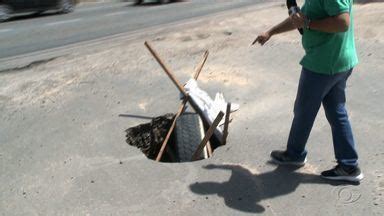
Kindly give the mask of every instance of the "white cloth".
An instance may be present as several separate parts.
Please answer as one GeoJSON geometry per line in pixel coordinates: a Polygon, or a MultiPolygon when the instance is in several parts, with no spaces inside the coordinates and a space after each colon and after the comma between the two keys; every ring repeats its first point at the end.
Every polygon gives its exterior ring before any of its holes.
{"type": "MultiPolygon", "coordinates": [[[[199,87],[195,79],[191,79],[185,84],[184,88],[186,92],[196,104],[202,112],[206,120],[211,124],[217,116],[220,111],[226,113],[227,104],[222,93],[216,93],[214,101],[208,94],[208,93],[201,89],[199,87]]],[[[214,134],[218,135],[221,140],[223,130],[222,127],[218,127],[214,134]]],[[[237,111],[239,108],[238,104],[231,103],[231,112],[237,111]]],[[[223,118],[220,123],[219,126],[223,125],[225,121],[225,118],[223,118]]]]}

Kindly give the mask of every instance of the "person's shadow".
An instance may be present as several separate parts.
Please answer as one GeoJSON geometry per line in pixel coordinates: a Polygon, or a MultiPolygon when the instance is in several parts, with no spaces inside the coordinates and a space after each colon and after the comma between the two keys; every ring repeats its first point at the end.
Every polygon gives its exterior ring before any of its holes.
{"type": "Polygon", "coordinates": [[[295,191],[299,184],[303,183],[318,184],[331,184],[335,185],[346,184],[345,182],[335,183],[322,179],[317,175],[294,172],[299,167],[279,166],[273,171],[259,174],[253,174],[247,169],[238,165],[215,165],[211,164],[203,167],[207,169],[223,169],[233,171],[229,181],[220,183],[218,182],[198,182],[189,186],[192,192],[203,195],[209,195],[216,194],[224,199],[226,205],[231,208],[246,212],[259,213],[266,211],[263,206],[258,203],[262,200],[267,199],[291,193],[295,191]]]}

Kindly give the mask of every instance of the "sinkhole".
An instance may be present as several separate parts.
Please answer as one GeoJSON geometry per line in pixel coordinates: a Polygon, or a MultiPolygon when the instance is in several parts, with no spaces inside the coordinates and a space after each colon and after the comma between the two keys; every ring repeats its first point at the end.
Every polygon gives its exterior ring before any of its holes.
{"type": "MultiPolygon", "coordinates": [[[[192,157],[203,139],[209,126],[204,124],[201,118],[197,113],[189,112],[185,112],[177,118],[175,126],[164,150],[160,162],[177,163],[193,161],[192,157]]],[[[175,116],[172,112],[164,115],[153,118],[147,123],[142,124],[126,129],[126,142],[131,146],[138,147],[148,159],[156,160],[167,134],[170,129],[175,116]]],[[[197,160],[207,159],[216,148],[222,145],[216,135],[213,135],[203,150],[198,156],[197,160]]]]}

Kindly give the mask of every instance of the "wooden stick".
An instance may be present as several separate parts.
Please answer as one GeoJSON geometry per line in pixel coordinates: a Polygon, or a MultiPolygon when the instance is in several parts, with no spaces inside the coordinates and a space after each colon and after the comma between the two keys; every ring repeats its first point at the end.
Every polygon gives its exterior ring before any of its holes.
{"type": "Polygon", "coordinates": [[[186,103],[188,100],[189,99],[185,98],[182,103],[176,115],[166,136],[163,142],[160,150],[157,156],[156,161],[158,162],[160,161],[162,157],[167,144],[174,129],[176,125],[177,118],[181,115],[185,107],[186,103]]]}
{"type": "Polygon", "coordinates": [[[209,54],[209,53],[208,49],[207,52],[206,50],[203,56],[203,60],[202,61],[197,68],[194,76],[194,79],[197,80],[198,76],[199,78],[200,73],[202,70],[203,66],[204,66],[209,54]]]}
{"type": "Polygon", "coordinates": [[[160,57],[158,54],[147,41],[145,41],[145,45],[157,61],[166,73],[168,76],[176,86],[181,93],[185,96],[187,96],[187,93],[186,93],[184,88],[178,81],[174,76],[171,71],[170,69],[164,62],[160,57]]]}
{"type": "Polygon", "coordinates": [[[195,102],[189,97],[187,97],[187,93],[185,91],[184,87],[180,84],[171,71],[165,64],[157,53],[147,41],[146,40],[145,44],[148,49],[158,62],[169,77],[183,95],[188,98],[188,101],[193,108],[200,116],[205,124],[209,125],[209,124],[208,120],[204,118],[204,113],[199,108],[195,102]]]}
{"type": "MultiPolygon", "coordinates": [[[[178,118],[183,112],[185,108],[186,104],[188,100],[188,97],[186,97],[182,102],[180,106],[179,107],[178,113],[176,115],[168,132],[163,142],[160,150],[156,158],[156,160],[158,163],[161,159],[163,155],[165,149],[172,133],[173,133],[174,129],[176,125],[176,122],[178,118]]],[[[194,75],[194,79],[197,79],[207,59],[208,55],[208,51],[206,51],[204,55],[203,60],[197,68],[194,75]]],[[[210,157],[209,153],[208,151],[208,156],[210,157]]]]}
{"type": "MultiPolygon", "coordinates": [[[[201,71],[202,71],[202,69],[205,64],[209,54],[209,51],[208,50],[204,53],[202,61],[197,68],[194,76],[194,79],[197,80],[198,76],[199,76],[201,71]]],[[[206,147],[207,145],[207,151],[208,157],[212,157],[213,153],[212,147],[210,143],[211,142],[207,142],[206,147]]]]}
{"type": "MultiPolygon", "coordinates": [[[[186,91],[185,93],[184,87],[180,84],[171,71],[160,58],[158,54],[154,50],[148,42],[145,42],[146,47],[150,50],[151,53],[162,67],[163,69],[172,81],[184,96],[187,96],[186,91]]],[[[210,124],[209,120],[204,117],[204,115],[203,111],[199,109],[198,105],[190,98],[192,97],[188,97],[188,101],[195,111],[199,114],[202,119],[204,124],[206,125],[210,125],[210,124]]]]}
{"type": "Polygon", "coordinates": [[[230,119],[231,105],[231,103],[229,103],[227,104],[225,120],[224,124],[223,135],[223,140],[222,138],[223,142],[222,145],[226,145],[226,143],[228,135],[228,131],[230,119]]]}
{"type": "Polygon", "coordinates": [[[224,114],[221,110],[220,112],[215,119],[212,124],[209,128],[205,135],[205,136],[201,142],[193,155],[191,159],[193,161],[198,159],[201,154],[201,153],[203,149],[204,148],[211,137],[213,135],[214,131],[217,127],[224,115],[224,114]]]}
{"type": "Polygon", "coordinates": [[[207,147],[207,151],[209,159],[211,156],[212,158],[213,152],[212,147],[209,141],[208,141],[206,145],[207,147]]]}

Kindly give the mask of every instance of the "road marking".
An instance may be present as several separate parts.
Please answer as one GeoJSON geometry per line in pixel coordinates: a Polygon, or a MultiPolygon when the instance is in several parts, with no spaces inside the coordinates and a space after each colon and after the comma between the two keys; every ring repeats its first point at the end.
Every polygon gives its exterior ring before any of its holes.
{"type": "Polygon", "coordinates": [[[127,13],[127,11],[119,11],[121,12],[117,12],[106,14],[104,15],[106,16],[113,16],[122,15],[127,13]]]}
{"type": "Polygon", "coordinates": [[[13,29],[0,29],[0,33],[3,33],[13,31],[13,29]]]}
{"type": "Polygon", "coordinates": [[[80,18],[76,19],[68,20],[53,22],[45,24],[46,26],[50,26],[64,24],[77,22],[81,20],[80,18]]]}

